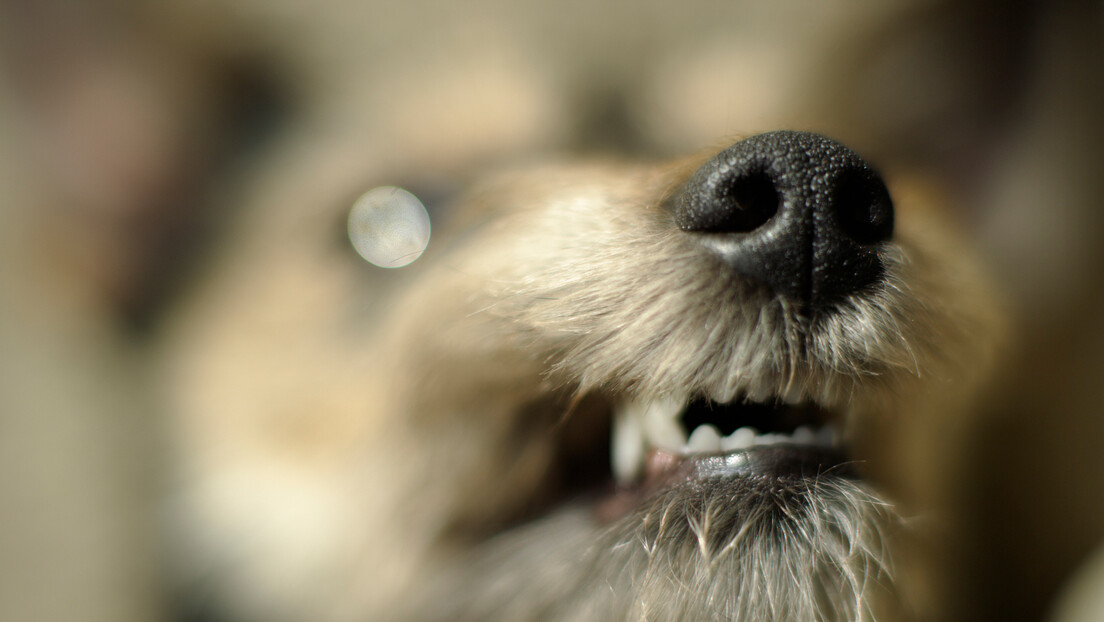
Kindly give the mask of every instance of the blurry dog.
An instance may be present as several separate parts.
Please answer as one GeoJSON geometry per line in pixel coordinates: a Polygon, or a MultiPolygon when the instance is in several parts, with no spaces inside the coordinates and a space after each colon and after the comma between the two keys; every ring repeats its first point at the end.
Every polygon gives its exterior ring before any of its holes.
{"type": "Polygon", "coordinates": [[[435,242],[413,266],[385,273],[352,259],[341,218],[331,212],[255,214],[223,261],[224,268],[175,316],[165,352],[176,438],[185,457],[176,512],[180,567],[196,600],[235,620],[416,620],[843,620],[908,618],[892,569],[897,515],[870,482],[884,481],[899,438],[885,430],[962,412],[983,377],[996,336],[996,316],[977,268],[932,199],[919,188],[894,182],[892,195],[876,170],[843,144],[802,132],[774,132],[748,138],[712,155],[659,165],[589,162],[511,170],[480,184],[435,219],[435,242]]]}
{"type": "MultiPolygon", "coordinates": [[[[169,403],[180,426],[168,432],[187,456],[180,522],[182,560],[201,597],[212,592],[243,614],[295,617],[388,610],[410,576],[453,608],[472,595],[432,565],[473,543],[555,513],[556,486],[543,480],[499,518],[484,520],[473,510],[433,533],[452,547],[421,565],[418,547],[388,544],[399,531],[381,510],[401,473],[425,471],[405,461],[370,458],[390,433],[406,455],[435,455],[391,421],[372,425],[374,385],[403,371],[365,380],[403,298],[427,272],[450,269],[440,243],[463,249],[465,224],[508,188],[530,205],[521,175],[434,217],[440,235],[420,264],[386,275],[350,256],[341,212],[370,183],[409,183],[427,200],[451,193],[455,172],[552,152],[663,156],[690,151],[719,136],[783,127],[819,128],[881,163],[937,179],[955,200],[910,199],[899,178],[889,176],[901,217],[890,246],[915,225],[912,205],[954,204],[1010,298],[1015,340],[1001,356],[1000,384],[963,417],[957,395],[907,397],[917,412],[855,418],[848,450],[866,485],[895,502],[897,513],[944,530],[923,552],[941,555],[919,600],[940,620],[1040,620],[1104,531],[1104,455],[1099,451],[1104,253],[1097,241],[1102,236],[1100,7],[1087,3],[904,2],[873,6],[842,2],[655,4],[629,15],[619,6],[426,1],[388,5],[331,0],[304,8],[287,2],[149,3],[114,1],[10,3],[3,8],[0,171],[7,200],[0,214],[5,270],[0,279],[4,434],[6,530],[0,593],[0,618],[146,620],[158,606],[158,559],[147,536],[163,464],[145,448],[169,403]],[[150,393],[150,351],[165,345],[167,400],[150,393]],[[380,576],[359,569],[366,558],[422,567],[380,576]],[[206,262],[198,293],[182,282],[206,262]],[[162,342],[163,313],[174,320],[162,342]]],[[[549,433],[594,439],[593,465],[563,479],[563,499],[583,498],[603,480],[605,429],[578,431],[581,422],[612,420],[617,390],[588,392],[549,433]]],[[[948,378],[969,389],[975,380],[924,358],[922,385],[943,393],[948,378]]],[[[633,508],[627,493],[600,507],[606,522],[633,508]]],[[[968,265],[965,248],[940,228],[941,251],[968,265]]],[[[907,557],[897,565],[894,585],[912,584],[917,564],[907,557]]],[[[548,372],[553,391],[570,395],[571,378],[548,372]]],[[[626,458],[623,489],[649,477],[635,474],[626,458]]],[[[425,483],[448,484],[437,465],[425,483]]],[[[583,164],[580,169],[627,171],[628,167],[583,164]]],[[[679,414],[684,428],[710,421],[679,414]]],[[[400,518],[421,515],[396,506],[400,518]]]]}

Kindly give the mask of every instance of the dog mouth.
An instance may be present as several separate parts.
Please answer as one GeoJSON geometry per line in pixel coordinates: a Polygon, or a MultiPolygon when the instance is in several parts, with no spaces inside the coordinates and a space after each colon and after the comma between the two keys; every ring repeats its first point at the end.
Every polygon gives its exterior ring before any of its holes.
{"type": "Polygon", "coordinates": [[[615,518],[630,510],[642,499],[662,489],[685,483],[714,478],[753,478],[764,482],[793,483],[828,475],[839,477],[854,477],[839,428],[841,415],[801,396],[783,395],[754,399],[741,393],[724,402],[704,397],[687,399],[624,400],[614,406],[610,448],[610,461],[616,492],[600,508],[600,515],[607,519],[615,518]]]}
{"type": "MultiPolygon", "coordinates": [[[[793,449],[794,454],[809,452],[820,454],[840,450],[842,446],[832,413],[810,401],[789,400],[779,397],[756,401],[742,395],[724,403],[705,398],[689,400],[662,399],[645,402],[630,400],[621,403],[615,409],[611,448],[611,464],[618,483],[628,484],[640,478],[649,465],[649,456],[658,453],[672,458],[699,459],[705,456],[747,455],[748,469],[762,461],[750,460],[756,452],[785,446],[793,449]]],[[[785,473],[787,464],[777,464],[773,470],[785,473]]],[[[741,461],[731,460],[734,467],[741,461]]],[[[800,460],[794,467],[802,466],[800,460]]]]}

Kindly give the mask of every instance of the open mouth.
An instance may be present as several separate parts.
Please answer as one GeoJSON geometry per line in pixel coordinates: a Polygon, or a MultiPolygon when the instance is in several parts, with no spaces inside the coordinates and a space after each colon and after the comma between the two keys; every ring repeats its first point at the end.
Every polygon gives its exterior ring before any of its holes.
{"type": "Polygon", "coordinates": [[[724,404],[707,398],[685,399],[627,400],[615,407],[611,443],[611,466],[618,489],[634,498],[680,482],[716,477],[740,476],[792,481],[824,475],[851,476],[836,414],[814,403],[795,396],[778,396],[756,401],[744,395],[738,395],[724,404]]]}

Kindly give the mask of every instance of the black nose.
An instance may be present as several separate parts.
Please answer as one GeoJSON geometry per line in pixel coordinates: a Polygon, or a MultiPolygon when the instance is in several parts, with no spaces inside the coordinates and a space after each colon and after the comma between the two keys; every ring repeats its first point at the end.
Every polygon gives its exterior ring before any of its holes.
{"type": "Polygon", "coordinates": [[[754,136],[725,149],[697,171],[673,202],[675,221],[682,230],[702,235],[701,240],[721,256],[735,271],[758,280],[792,301],[819,308],[835,303],[882,280],[884,269],[878,249],[892,237],[893,209],[889,193],[879,175],[850,149],[820,135],[803,132],[781,131],[754,136]]]}

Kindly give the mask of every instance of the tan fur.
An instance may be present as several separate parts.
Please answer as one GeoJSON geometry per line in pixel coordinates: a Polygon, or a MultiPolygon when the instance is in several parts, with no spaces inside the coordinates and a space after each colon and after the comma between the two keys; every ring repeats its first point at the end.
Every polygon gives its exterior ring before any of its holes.
{"type": "MultiPolygon", "coordinates": [[[[868,485],[827,477],[806,489],[776,491],[748,481],[668,490],[612,523],[600,521],[585,503],[554,504],[565,457],[609,450],[595,443],[619,399],[798,388],[844,414],[859,458],[892,454],[884,428],[950,416],[965,409],[983,375],[999,328],[977,270],[930,198],[894,183],[898,221],[894,241],[884,253],[888,284],[869,296],[852,296],[831,319],[810,328],[786,302],[727,270],[679,232],[662,201],[693,169],[685,164],[635,165],[595,162],[508,172],[477,187],[445,218],[428,252],[412,267],[381,275],[334,245],[334,213],[294,216],[278,207],[254,213],[226,267],[180,312],[166,350],[167,392],[176,409],[173,431],[185,458],[176,505],[182,572],[197,590],[245,620],[471,619],[531,620],[849,620],[870,619],[879,607],[907,616],[893,583],[892,535],[900,524],[887,502],[868,485]]],[[[865,472],[873,482],[901,480],[883,461],[872,460],[865,472]]]]}

